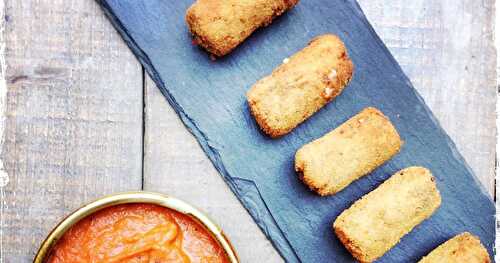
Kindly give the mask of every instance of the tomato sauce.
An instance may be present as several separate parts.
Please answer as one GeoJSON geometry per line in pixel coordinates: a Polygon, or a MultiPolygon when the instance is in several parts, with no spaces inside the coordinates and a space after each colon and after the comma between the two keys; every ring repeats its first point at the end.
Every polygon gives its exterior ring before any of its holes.
{"type": "Polygon", "coordinates": [[[229,261],[223,249],[203,226],[190,217],[170,209],[150,204],[126,204],[113,206],[97,212],[85,218],[68,230],[55,246],[47,263],[61,263],[76,262],[81,263],[110,262],[137,263],[141,262],[156,263],[177,262],[182,263],[187,262],[198,263],[225,263],[229,261]]]}

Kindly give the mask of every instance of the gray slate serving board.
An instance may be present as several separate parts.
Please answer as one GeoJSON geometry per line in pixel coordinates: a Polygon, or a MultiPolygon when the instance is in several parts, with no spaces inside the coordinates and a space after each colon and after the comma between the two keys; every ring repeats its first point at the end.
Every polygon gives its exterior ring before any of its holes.
{"type": "Polygon", "coordinates": [[[415,262],[445,240],[463,231],[469,231],[479,236],[492,255],[495,227],[493,202],[477,181],[450,139],[441,128],[432,114],[370,25],[355,0],[304,0],[294,9],[278,19],[268,27],[258,31],[232,53],[213,62],[204,51],[193,45],[184,20],[185,12],[192,0],[169,1],[159,0],[99,0],[101,6],[188,128],[194,134],[209,158],[264,232],[288,262],[354,262],[352,258],[332,232],[332,223],[335,217],[359,198],[373,189],[398,170],[413,165],[425,166],[435,174],[444,202],[435,215],[417,227],[394,248],[381,258],[379,262],[415,262]],[[249,113],[244,94],[254,82],[268,74],[287,57],[304,47],[311,38],[324,33],[335,33],[344,40],[355,65],[355,73],[351,83],[338,98],[288,135],[280,139],[270,139],[261,133],[249,113]],[[401,153],[371,174],[355,182],[339,194],[326,198],[315,195],[300,183],[293,169],[293,155],[300,146],[328,132],[367,106],[374,106],[382,110],[393,122],[406,142],[401,153]]]}

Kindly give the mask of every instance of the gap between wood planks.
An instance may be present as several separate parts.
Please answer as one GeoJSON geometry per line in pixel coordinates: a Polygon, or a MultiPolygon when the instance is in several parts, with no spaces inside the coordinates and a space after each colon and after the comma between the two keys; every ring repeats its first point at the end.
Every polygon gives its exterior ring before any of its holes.
{"type": "Polygon", "coordinates": [[[146,91],[146,73],[144,68],[141,64],[142,76],[142,87],[143,91],[142,98],[142,140],[142,153],[141,174],[141,190],[144,190],[145,172],[145,156],[146,150],[145,152],[146,143],[145,145],[146,127],[146,91]]]}

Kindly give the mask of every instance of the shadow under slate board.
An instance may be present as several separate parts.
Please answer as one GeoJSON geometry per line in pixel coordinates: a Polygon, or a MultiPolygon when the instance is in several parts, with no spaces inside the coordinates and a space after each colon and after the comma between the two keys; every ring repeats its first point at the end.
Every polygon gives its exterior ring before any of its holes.
{"type": "Polygon", "coordinates": [[[415,262],[445,240],[464,230],[479,236],[492,256],[495,228],[494,203],[478,182],[450,139],[445,133],[390,53],[369,24],[355,0],[303,0],[292,10],[276,20],[271,25],[256,32],[228,56],[212,61],[205,51],[193,45],[184,18],[186,10],[194,0],[99,0],[101,6],[119,32],[200,144],[217,169],[263,231],[288,262],[355,262],[332,232],[332,222],[340,213],[363,195],[371,191],[398,170],[413,165],[426,166],[435,175],[443,201],[437,212],[402,239],[400,243],[381,258],[379,262],[415,262]],[[279,139],[271,139],[261,133],[249,112],[245,97],[246,91],[258,80],[268,74],[286,58],[302,48],[314,37],[326,33],[335,33],[344,40],[355,65],[355,73],[350,84],[339,97],[289,134],[279,139]],[[312,193],[299,181],[294,169],[294,154],[298,148],[333,129],[367,106],[374,106],[380,109],[392,120],[405,142],[401,152],[393,159],[369,175],[355,182],[338,194],[330,197],[320,197],[312,193]]]}

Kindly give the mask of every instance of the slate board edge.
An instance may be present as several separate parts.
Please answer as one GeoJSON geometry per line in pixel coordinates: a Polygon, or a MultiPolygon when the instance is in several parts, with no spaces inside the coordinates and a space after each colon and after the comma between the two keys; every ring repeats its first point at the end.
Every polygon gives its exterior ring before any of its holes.
{"type": "MultiPolygon", "coordinates": [[[[210,146],[209,140],[201,130],[197,127],[196,122],[186,115],[182,108],[169,93],[164,82],[154,68],[145,52],[139,47],[119,20],[113,13],[111,8],[106,2],[106,0],[96,0],[107,17],[145,69],[156,84],[171,106],[179,116],[186,127],[195,137],[200,145],[211,161],[214,166],[224,178],[232,191],[238,198],[257,224],[268,238],[271,240],[273,245],[284,258],[289,262],[301,262],[288,241],[284,236],[281,230],[277,225],[260,194],[258,188],[248,188],[242,191],[238,182],[240,178],[231,176],[226,170],[224,165],[221,161],[217,150],[210,146]],[[241,194],[247,191],[252,191],[258,195],[260,200],[258,200],[265,208],[268,215],[265,219],[245,201],[247,199],[241,194]],[[270,226],[273,235],[270,234],[270,226]]],[[[398,63],[370,24],[356,0],[348,0],[346,4],[350,7],[367,28],[378,44],[397,68],[405,79],[408,85],[422,105],[424,110],[441,133],[445,135],[445,139],[455,159],[462,163],[472,177],[474,181],[481,191],[494,206],[494,202],[484,186],[475,175],[471,168],[457,149],[455,144],[441,126],[436,118],[416,89],[413,86],[411,82],[398,63]]]]}

